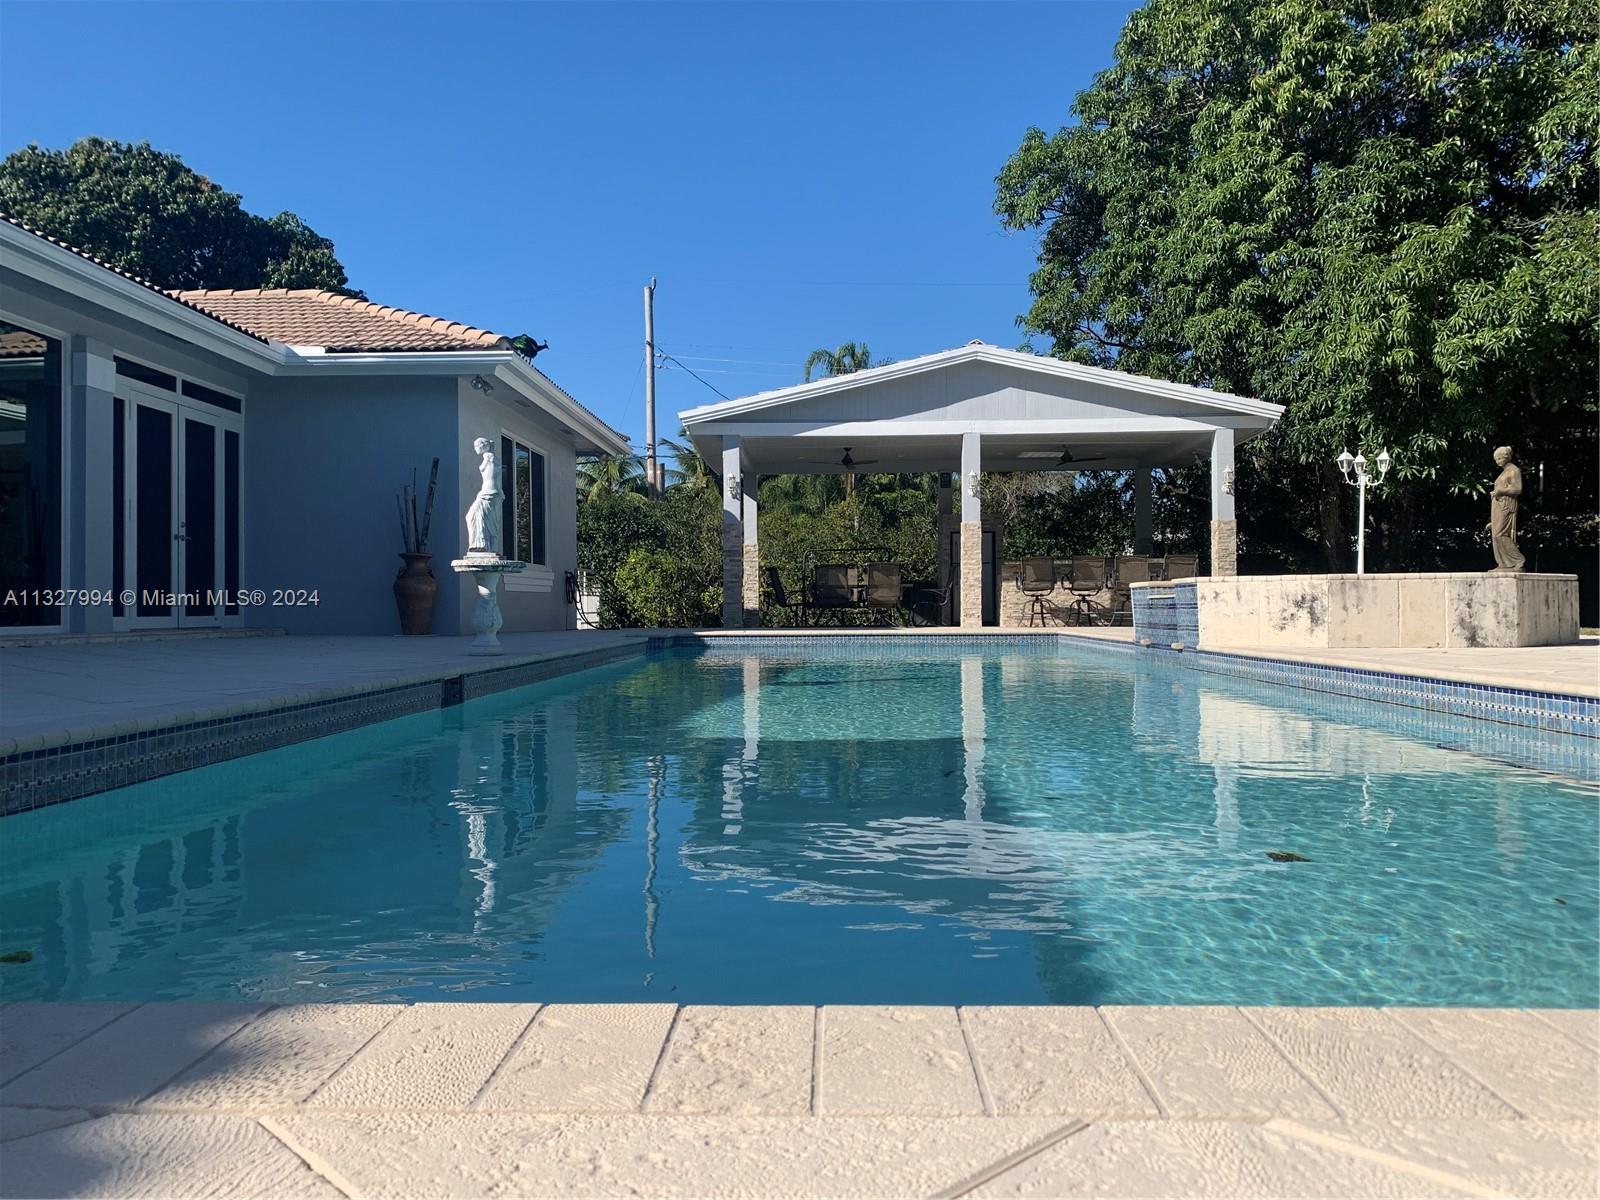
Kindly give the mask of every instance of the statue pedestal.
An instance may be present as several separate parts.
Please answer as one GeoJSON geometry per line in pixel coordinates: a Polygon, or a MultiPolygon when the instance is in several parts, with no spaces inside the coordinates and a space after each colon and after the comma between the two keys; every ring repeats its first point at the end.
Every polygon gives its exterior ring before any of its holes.
{"type": "Polygon", "coordinates": [[[499,655],[505,653],[497,635],[503,623],[498,601],[501,575],[522,572],[528,564],[518,561],[506,560],[492,554],[470,554],[466,557],[452,561],[451,566],[458,573],[472,575],[478,592],[478,599],[473,616],[473,628],[477,636],[469,646],[468,653],[474,655],[499,655]]]}

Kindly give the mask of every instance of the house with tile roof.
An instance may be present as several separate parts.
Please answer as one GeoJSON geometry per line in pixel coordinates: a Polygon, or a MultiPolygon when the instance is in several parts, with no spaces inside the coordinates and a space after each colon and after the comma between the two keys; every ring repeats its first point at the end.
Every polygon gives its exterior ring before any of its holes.
{"type": "Polygon", "coordinates": [[[101,634],[158,629],[261,627],[300,633],[389,634],[399,630],[392,586],[403,547],[395,497],[415,473],[424,486],[434,457],[441,465],[429,546],[439,587],[432,632],[470,633],[474,586],[447,566],[467,550],[462,515],[480,486],[476,438],[490,439],[502,465],[503,549],[529,566],[507,579],[500,601],[507,631],[571,628],[576,616],[566,578],[576,571],[576,461],[579,456],[628,454],[628,442],[544,374],[501,333],[313,288],[167,292],[13,220],[0,218],[0,634],[101,634]]]}

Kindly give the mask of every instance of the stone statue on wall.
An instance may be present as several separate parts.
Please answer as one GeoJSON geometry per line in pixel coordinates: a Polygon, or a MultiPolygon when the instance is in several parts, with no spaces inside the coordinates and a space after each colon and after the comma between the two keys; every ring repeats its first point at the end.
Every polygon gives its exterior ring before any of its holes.
{"type": "Polygon", "coordinates": [[[481,487],[466,514],[469,554],[498,556],[500,551],[501,519],[501,497],[499,468],[490,439],[480,437],[474,441],[474,450],[481,455],[480,467],[481,487]]]}
{"type": "Polygon", "coordinates": [[[1501,446],[1494,450],[1494,461],[1501,470],[1491,489],[1490,519],[1488,525],[1491,536],[1497,571],[1520,571],[1525,567],[1525,559],[1516,542],[1516,521],[1520,495],[1523,489],[1522,473],[1512,460],[1513,453],[1511,446],[1501,446]]]}

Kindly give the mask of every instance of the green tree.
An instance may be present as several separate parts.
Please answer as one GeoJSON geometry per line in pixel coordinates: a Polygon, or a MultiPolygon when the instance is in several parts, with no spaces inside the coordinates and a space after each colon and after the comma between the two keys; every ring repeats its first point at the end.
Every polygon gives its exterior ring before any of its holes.
{"type": "Polygon", "coordinates": [[[1594,541],[1596,378],[1597,82],[1592,7],[1572,0],[1153,0],[1128,19],[1111,66],[1073,104],[1077,122],[1053,135],[1033,128],[997,177],[997,210],[1006,226],[1042,236],[1026,330],[1052,338],[1054,354],[1286,403],[1286,420],[1239,465],[1244,547],[1292,558],[1318,548],[1325,563],[1348,563],[1348,495],[1330,461],[1342,449],[1393,452],[1397,468],[1375,503],[1389,565],[1430,566],[1451,552],[1481,554],[1482,498],[1493,444],[1512,442],[1526,468],[1546,461],[1572,491],[1547,500],[1542,515],[1569,548],[1594,541]],[[1279,498],[1291,502],[1278,512],[1251,502],[1279,498]]]}
{"type": "Polygon", "coordinates": [[[693,445],[685,431],[680,429],[678,439],[661,438],[661,447],[675,464],[665,472],[668,486],[715,490],[720,488],[720,476],[693,445]]]}
{"type": "Polygon", "coordinates": [[[874,366],[867,343],[846,342],[833,351],[822,347],[812,351],[804,362],[804,380],[810,382],[819,369],[821,377],[827,377],[852,373],[874,366]]]}
{"type": "Polygon", "coordinates": [[[185,165],[177,155],[154,150],[148,143],[129,144],[89,136],[58,152],[30,145],[0,160],[0,211],[141,278],[167,289],[315,287],[362,295],[347,287],[347,276],[330,242],[289,211],[267,218],[244,211],[240,195],[225,190],[185,165]]]}
{"type": "Polygon", "coordinates": [[[577,491],[580,501],[592,500],[603,495],[642,493],[644,489],[643,464],[638,457],[618,456],[579,461],[576,468],[577,491]]]}

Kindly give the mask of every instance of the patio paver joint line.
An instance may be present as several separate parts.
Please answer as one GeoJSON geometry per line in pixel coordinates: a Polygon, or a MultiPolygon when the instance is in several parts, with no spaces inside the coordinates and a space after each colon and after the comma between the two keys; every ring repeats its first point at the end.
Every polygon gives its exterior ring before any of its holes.
{"type": "Polygon", "coordinates": [[[124,1011],[113,1015],[103,1023],[85,1032],[67,1044],[62,1046],[39,1061],[10,1077],[0,1078],[0,1086],[6,1086],[28,1074],[46,1065],[57,1057],[141,1008],[142,1004],[131,1004],[124,1011]]]}
{"type": "Polygon", "coordinates": [[[480,1105],[501,1073],[514,1058],[540,1019],[548,1011],[550,1004],[542,1003],[537,1006],[524,1027],[512,1041],[502,1056],[469,1101],[463,1107],[463,1112],[482,1111],[480,1105]]]}
{"type": "Polygon", "coordinates": [[[1434,1043],[1403,1019],[1397,1011],[1385,1007],[1378,1010],[1392,1024],[1398,1027],[1497,1099],[1515,1114],[1517,1119],[1523,1120],[1528,1119],[1528,1114],[1504,1096],[1477,1073],[1462,1063],[1441,1046],[1434,1043]]]}
{"type": "Polygon", "coordinates": [[[1018,1166],[1058,1145],[1069,1138],[1089,1128],[1092,1122],[1082,1119],[1074,1119],[1030,1145],[1000,1159],[947,1189],[934,1194],[933,1200],[955,1200],[999,1178],[1018,1166]]]}
{"type": "Polygon", "coordinates": [[[149,1091],[134,1100],[128,1107],[132,1110],[136,1110],[188,1072],[203,1062],[279,1006],[268,1004],[251,1016],[226,1036],[205,1050],[197,1057],[183,1064],[170,1076],[149,1091]]]}
{"type": "Polygon", "coordinates": [[[353,1052],[308,1093],[295,1103],[296,1107],[307,1104],[315,1098],[322,1090],[328,1086],[359,1057],[409,1006],[396,1005],[392,1014],[353,1052]]]}
{"type": "Polygon", "coordinates": [[[1297,1122],[1284,1118],[1273,1118],[1262,1124],[1263,1129],[1297,1141],[1317,1146],[1336,1153],[1370,1162],[1424,1181],[1447,1187],[1486,1200],[1501,1200],[1507,1193],[1480,1185],[1462,1176],[1365,1146],[1355,1142],[1303,1126],[1297,1122]]]}
{"type": "Polygon", "coordinates": [[[675,1005],[671,1019],[639,1102],[638,1113],[645,1114],[648,1110],[659,1078],[670,1051],[674,1034],[678,1027],[683,1010],[683,1005],[675,1005]]]}
{"type": "Polygon", "coordinates": [[[1549,1020],[1538,1010],[1524,1008],[1516,1011],[1524,1012],[1548,1028],[1553,1030],[1569,1042],[1580,1047],[1586,1053],[1592,1055],[1597,1053],[1596,1047],[1584,1041],[1565,1029],[1549,1020]]]}
{"type": "Polygon", "coordinates": [[[997,1110],[991,1092],[966,1020],[964,1006],[956,1006],[956,1016],[985,1116],[997,1116],[997,1110]]]}
{"type": "Polygon", "coordinates": [[[825,1008],[819,1005],[814,1008],[811,1083],[809,1111],[811,1116],[819,1118],[822,1114],[822,1078],[823,1062],[824,1018],[825,1008]]]}
{"type": "Polygon", "coordinates": [[[1171,1115],[1170,1110],[1155,1085],[1153,1080],[1146,1072],[1129,1045],[1099,1005],[1092,1009],[1156,1108],[1161,1119],[1170,1119],[1171,1115]]]}
{"type": "Polygon", "coordinates": [[[1244,1006],[1234,1006],[1234,1010],[1264,1037],[1273,1048],[1298,1076],[1304,1080],[1330,1107],[1340,1120],[1348,1120],[1348,1115],[1343,1106],[1337,1102],[1327,1088],[1322,1085],[1281,1043],[1267,1028],[1253,1018],[1244,1006]]]}
{"type": "Polygon", "coordinates": [[[362,1194],[359,1189],[321,1156],[301,1146],[293,1136],[270,1117],[264,1115],[256,1118],[256,1122],[265,1132],[299,1160],[313,1173],[350,1200],[359,1200],[362,1194]]]}

